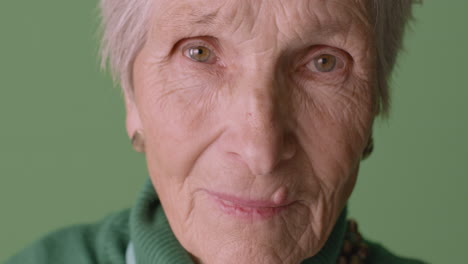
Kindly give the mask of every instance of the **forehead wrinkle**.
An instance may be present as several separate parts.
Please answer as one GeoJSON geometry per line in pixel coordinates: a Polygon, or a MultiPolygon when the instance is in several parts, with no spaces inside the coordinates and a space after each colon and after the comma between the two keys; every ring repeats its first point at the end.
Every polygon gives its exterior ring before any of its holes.
{"type": "Polygon", "coordinates": [[[331,32],[337,32],[347,30],[350,24],[356,24],[363,30],[368,30],[370,27],[370,20],[369,11],[366,4],[366,1],[360,0],[327,0],[329,1],[321,0],[311,0],[306,10],[308,15],[314,18],[318,26],[319,31],[324,32],[330,31],[331,32]],[[318,5],[317,2],[321,2],[318,5]]]}
{"type": "Polygon", "coordinates": [[[189,13],[175,13],[173,14],[171,13],[166,16],[162,18],[162,21],[166,21],[165,23],[174,27],[179,27],[188,25],[209,26],[218,23],[217,19],[218,9],[210,13],[205,13],[200,10],[194,9],[189,13]]]}
{"type": "Polygon", "coordinates": [[[202,2],[190,0],[177,0],[175,1],[157,1],[165,3],[156,10],[154,29],[165,35],[211,35],[223,39],[236,39],[242,43],[248,43],[262,37],[272,38],[276,45],[286,46],[293,49],[309,44],[319,43],[326,44],[335,39],[342,43],[346,42],[352,39],[359,39],[363,37],[362,33],[369,34],[365,0],[325,0],[289,1],[281,0],[274,2],[259,0],[237,0],[212,1],[206,0],[202,2]],[[352,25],[353,33],[349,32],[352,25]]]}
{"type": "Polygon", "coordinates": [[[216,24],[224,24],[225,22],[219,14],[220,6],[206,5],[193,3],[192,1],[161,1],[167,4],[159,7],[161,9],[155,8],[155,30],[164,30],[183,29],[189,26],[210,27],[216,24]]]}
{"type": "MultiPolygon", "coordinates": [[[[292,2],[288,0],[281,0],[273,4],[270,2],[271,5],[278,4],[273,7],[276,11],[273,25],[269,25],[276,28],[285,37],[290,40],[298,40],[302,42],[311,42],[327,40],[336,37],[346,39],[360,39],[371,31],[371,27],[369,21],[369,11],[366,4],[367,0],[312,0],[297,2],[296,8],[287,8],[292,2]],[[283,16],[286,20],[281,21],[279,16],[283,16]],[[354,27],[350,31],[350,26],[354,27]],[[294,19],[297,19],[294,23],[294,19]]],[[[265,32],[265,28],[261,31],[265,32]]]]}

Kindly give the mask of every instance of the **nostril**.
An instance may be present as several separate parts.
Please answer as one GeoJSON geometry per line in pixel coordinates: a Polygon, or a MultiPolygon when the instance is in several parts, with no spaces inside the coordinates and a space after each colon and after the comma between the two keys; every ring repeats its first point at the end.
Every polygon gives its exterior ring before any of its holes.
{"type": "Polygon", "coordinates": [[[288,139],[286,139],[282,150],[281,157],[282,160],[287,160],[293,158],[296,153],[297,150],[295,149],[297,148],[294,140],[292,137],[288,137],[288,139]]]}
{"type": "Polygon", "coordinates": [[[287,160],[293,158],[296,152],[296,147],[294,145],[290,144],[290,145],[285,146],[285,148],[282,154],[282,160],[287,160]]]}

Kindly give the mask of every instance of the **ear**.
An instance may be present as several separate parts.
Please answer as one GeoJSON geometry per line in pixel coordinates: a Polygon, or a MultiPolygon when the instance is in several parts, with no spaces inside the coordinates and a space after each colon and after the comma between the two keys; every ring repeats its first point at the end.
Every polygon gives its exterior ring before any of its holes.
{"type": "Polygon", "coordinates": [[[134,96],[131,95],[128,91],[124,91],[124,96],[126,112],[126,125],[127,133],[130,139],[134,136],[135,132],[140,131],[142,133],[143,129],[140,117],[135,101],[134,96]]]}

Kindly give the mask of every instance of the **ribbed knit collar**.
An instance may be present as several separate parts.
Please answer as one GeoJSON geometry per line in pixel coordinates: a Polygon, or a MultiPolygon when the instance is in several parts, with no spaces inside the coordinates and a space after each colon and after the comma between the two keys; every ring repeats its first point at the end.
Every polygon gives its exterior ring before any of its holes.
{"type": "MultiPolygon", "coordinates": [[[[176,264],[191,264],[193,263],[189,255],[178,241],[170,228],[168,221],[150,180],[148,178],[136,203],[131,212],[130,219],[131,242],[133,243],[136,260],[136,264],[151,264],[155,263],[176,264]]],[[[347,209],[345,208],[336,223],[333,230],[324,247],[313,257],[302,262],[302,264],[335,264],[339,254],[346,229],[346,221],[347,209]]]]}

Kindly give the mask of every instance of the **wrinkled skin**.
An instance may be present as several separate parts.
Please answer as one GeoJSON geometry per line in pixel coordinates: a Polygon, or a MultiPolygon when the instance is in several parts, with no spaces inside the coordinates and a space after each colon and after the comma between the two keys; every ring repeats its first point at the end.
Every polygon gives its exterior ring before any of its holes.
{"type": "Polygon", "coordinates": [[[324,245],[355,184],[362,153],[368,141],[375,114],[375,94],[374,51],[366,3],[358,0],[273,0],[156,0],[152,14],[150,35],[133,64],[134,98],[126,93],[127,129],[130,137],[136,131],[142,131],[145,137],[146,156],[149,173],[176,237],[198,263],[297,263],[316,254],[324,245]],[[268,216],[223,209],[214,192],[249,201],[266,201],[274,205],[281,205],[282,210],[268,216]],[[313,59],[322,54],[331,54],[337,59],[337,66],[327,73],[317,69],[313,59]],[[199,62],[188,56],[188,48],[204,46],[211,51],[209,61],[199,62]]]}

